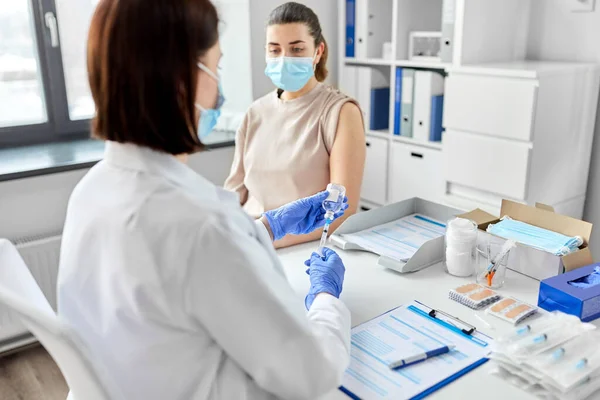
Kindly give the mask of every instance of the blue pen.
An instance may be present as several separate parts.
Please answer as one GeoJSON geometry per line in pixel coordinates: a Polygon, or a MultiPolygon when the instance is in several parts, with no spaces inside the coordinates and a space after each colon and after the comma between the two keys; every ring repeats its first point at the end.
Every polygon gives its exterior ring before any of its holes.
{"type": "Polygon", "coordinates": [[[456,347],[453,345],[450,345],[432,350],[411,356],[389,364],[389,369],[398,369],[402,368],[419,363],[426,360],[452,351],[456,347]]]}

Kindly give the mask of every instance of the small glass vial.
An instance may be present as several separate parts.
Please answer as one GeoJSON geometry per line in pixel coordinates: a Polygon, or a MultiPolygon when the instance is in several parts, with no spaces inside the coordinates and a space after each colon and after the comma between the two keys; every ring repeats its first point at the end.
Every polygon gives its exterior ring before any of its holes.
{"type": "Polygon", "coordinates": [[[341,185],[331,183],[326,187],[329,194],[327,198],[323,201],[322,205],[326,212],[324,217],[325,219],[325,223],[317,253],[323,256],[323,249],[327,241],[329,231],[329,227],[334,218],[335,213],[339,212],[342,208],[345,196],[345,187],[341,185]]]}
{"type": "Polygon", "coordinates": [[[345,194],[346,190],[344,186],[337,184],[331,183],[327,185],[327,190],[329,193],[328,197],[323,201],[322,205],[326,212],[325,217],[326,223],[329,224],[333,221],[334,214],[341,210],[344,202],[345,194]]]}

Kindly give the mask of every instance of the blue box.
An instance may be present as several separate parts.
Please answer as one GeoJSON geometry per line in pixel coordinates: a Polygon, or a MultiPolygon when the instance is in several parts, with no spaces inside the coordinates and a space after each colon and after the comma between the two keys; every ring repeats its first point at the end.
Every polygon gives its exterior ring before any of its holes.
{"type": "Polygon", "coordinates": [[[546,279],[540,282],[540,286],[538,300],[538,306],[548,311],[554,311],[556,310],[579,317],[584,322],[588,322],[600,317],[600,285],[592,286],[588,288],[580,288],[572,286],[568,282],[574,281],[591,274],[600,263],[589,265],[546,279]]]}

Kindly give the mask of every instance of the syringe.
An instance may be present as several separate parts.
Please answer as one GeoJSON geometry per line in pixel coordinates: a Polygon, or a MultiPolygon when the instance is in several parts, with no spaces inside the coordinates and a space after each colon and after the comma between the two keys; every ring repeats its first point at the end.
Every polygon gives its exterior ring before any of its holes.
{"type": "Polygon", "coordinates": [[[326,212],[324,216],[325,222],[319,246],[316,252],[323,257],[323,249],[327,241],[330,224],[333,222],[335,214],[341,210],[343,206],[345,195],[345,190],[344,186],[331,183],[326,187],[329,193],[328,197],[324,200],[322,205],[326,212]]]}
{"type": "Polygon", "coordinates": [[[327,241],[329,228],[330,226],[331,220],[327,219],[323,229],[323,232],[321,237],[319,246],[317,250],[317,253],[322,256],[323,256],[323,248],[324,248],[327,241]]]}

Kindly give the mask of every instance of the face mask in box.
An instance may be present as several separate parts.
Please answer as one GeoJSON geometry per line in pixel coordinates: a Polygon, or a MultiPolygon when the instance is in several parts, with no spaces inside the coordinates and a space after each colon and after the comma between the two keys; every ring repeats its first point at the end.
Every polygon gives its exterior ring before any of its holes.
{"type": "Polygon", "coordinates": [[[505,216],[497,223],[488,226],[487,231],[492,234],[502,237],[506,239],[511,239],[519,243],[559,256],[563,256],[575,251],[584,243],[582,238],[578,236],[571,237],[555,232],[528,224],[505,216]]]}

